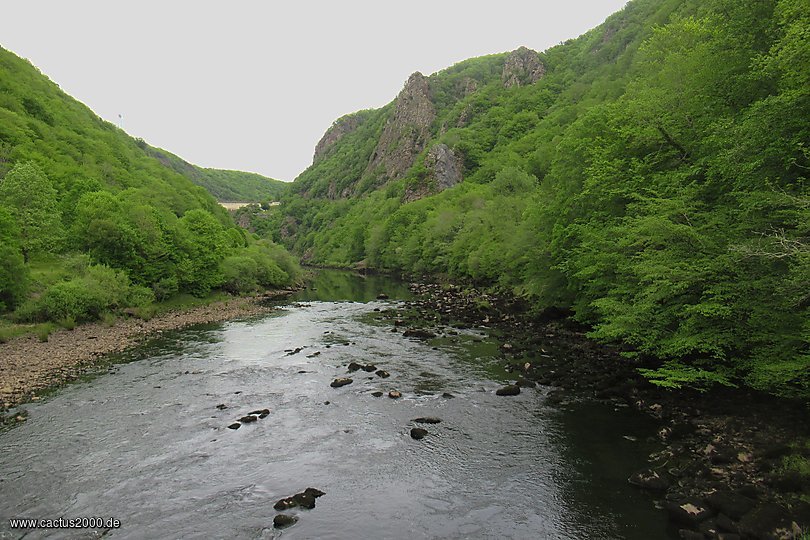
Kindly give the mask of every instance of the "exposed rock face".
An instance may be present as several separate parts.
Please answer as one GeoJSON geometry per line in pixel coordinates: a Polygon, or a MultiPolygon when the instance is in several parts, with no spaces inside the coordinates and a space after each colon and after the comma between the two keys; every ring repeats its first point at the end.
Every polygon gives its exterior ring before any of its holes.
{"type": "Polygon", "coordinates": [[[523,86],[532,84],[541,78],[545,73],[545,67],[538,56],[538,53],[525,47],[521,47],[509,54],[505,62],[502,74],[502,79],[504,87],[508,88],[514,86],[523,86]]]}
{"type": "Polygon", "coordinates": [[[378,175],[378,184],[401,176],[406,170],[412,166],[416,157],[424,148],[430,137],[430,128],[436,116],[435,107],[431,100],[428,79],[417,71],[408,80],[396,100],[395,109],[385,126],[378,144],[373,153],[364,175],[378,175]]]}
{"type": "Polygon", "coordinates": [[[428,195],[437,193],[455,185],[462,181],[463,159],[445,144],[438,144],[430,149],[425,159],[425,165],[430,173],[426,181],[413,186],[409,186],[406,190],[404,200],[408,202],[420,199],[428,195]]]}
{"type": "Polygon", "coordinates": [[[317,144],[314,152],[313,163],[314,164],[324,157],[333,146],[342,138],[346,135],[356,130],[363,122],[363,117],[357,114],[350,114],[342,117],[336,120],[325,133],[317,144]]]}

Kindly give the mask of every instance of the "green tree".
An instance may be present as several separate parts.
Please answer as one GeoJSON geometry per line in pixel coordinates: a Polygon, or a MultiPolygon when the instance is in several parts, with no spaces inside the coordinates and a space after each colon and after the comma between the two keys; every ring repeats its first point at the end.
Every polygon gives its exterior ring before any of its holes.
{"type": "Polygon", "coordinates": [[[18,225],[20,234],[20,248],[26,263],[32,254],[52,250],[58,243],[62,235],[61,219],[57,203],[57,194],[51,182],[33,162],[26,162],[15,166],[0,183],[0,201],[18,225]]]}
{"type": "Polygon", "coordinates": [[[0,207],[0,312],[14,308],[22,298],[25,292],[27,273],[19,243],[19,230],[8,212],[0,207]]]}

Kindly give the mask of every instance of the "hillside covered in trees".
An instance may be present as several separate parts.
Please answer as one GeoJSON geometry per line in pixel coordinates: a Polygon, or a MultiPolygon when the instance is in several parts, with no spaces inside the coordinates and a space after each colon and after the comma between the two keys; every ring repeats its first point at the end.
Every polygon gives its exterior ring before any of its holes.
{"type": "Polygon", "coordinates": [[[185,176],[195,184],[204,188],[220,202],[227,201],[253,202],[274,201],[278,200],[287,189],[288,183],[270,178],[254,173],[240,171],[205,168],[194,165],[165,150],[149,146],[143,140],[136,140],[139,146],[166,166],[175,171],[185,176]]]}
{"type": "MultiPolygon", "coordinates": [[[[67,325],[98,318],[126,307],[142,309],[180,294],[204,296],[217,287],[233,292],[288,285],[297,278],[298,266],[282,246],[246,234],[202,187],[195,186],[188,178],[155,159],[153,152],[67,95],[29,63],[0,48],[0,313],[17,322],[57,321],[67,325]]],[[[228,178],[240,173],[205,171],[212,178],[228,178]]]]}
{"type": "Polygon", "coordinates": [[[810,396],[810,193],[807,182],[810,160],[810,4],[805,0],[634,0],[596,29],[540,54],[526,49],[469,60],[429,76],[411,75],[400,95],[388,106],[344,116],[331,126],[317,147],[313,164],[296,179],[281,205],[262,216],[280,241],[312,263],[334,266],[361,266],[390,271],[438,274],[506,290],[528,300],[537,311],[553,306],[573,310],[576,319],[591,326],[593,337],[622,345],[625,354],[651,366],[646,375],[663,386],[746,385],[784,396],[810,396]]]}

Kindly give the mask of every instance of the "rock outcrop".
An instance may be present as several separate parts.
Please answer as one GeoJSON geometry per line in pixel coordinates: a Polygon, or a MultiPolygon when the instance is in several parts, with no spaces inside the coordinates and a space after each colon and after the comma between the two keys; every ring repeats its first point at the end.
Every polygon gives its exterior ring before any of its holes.
{"type": "Polygon", "coordinates": [[[402,176],[413,164],[415,159],[425,147],[430,137],[430,128],[436,116],[435,106],[431,100],[428,79],[417,71],[409,79],[396,99],[393,114],[386,123],[379,141],[363,176],[377,176],[376,185],[380,185],[389,180],[402,176]]]}
{"type": "Polygon", "coordinates": [[[356,130],[364,121],[365,117],[356,113],[343,116],[336,120],[324,134],[316,146],[314,151],[313,164],[319,161],[333,148],[336,143],[346,135],[356,130]]]}
{"type": "Polygon", "coordinates": [[[453,186],[462,181],[463,161],[461,156],[444,144],[437,144],[430,149],[425,159],[425,166],[428,171],[428,175],[426,179],[418,183],[407,187],[404,197],[405,202],[417,200],[429,195],[437,193],[453,186]]]}
{"type": "Polygon", "coordinates": [[[508,88],[514,86],[523,86],[532,84],[542,78],[545,73],[545,67],[539,57],[537,52],[525,47],[521,47],[510,53],[505,62],[502,73],[502,80],[504,87],[508,88]]]}

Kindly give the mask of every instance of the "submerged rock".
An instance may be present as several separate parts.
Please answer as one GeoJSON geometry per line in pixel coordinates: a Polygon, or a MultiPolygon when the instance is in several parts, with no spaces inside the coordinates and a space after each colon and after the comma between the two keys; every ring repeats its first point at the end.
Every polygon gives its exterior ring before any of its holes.
{"type": "Polygon", "coordinates": [[[377,397],[381,397],[383,394],[383,392],[381,391],[375,391],[371,393],[372,396],[377,397]]]}
{"type": "Polygon", "coordinates": [[[434,333],[426,330],[418,329],[408,329],[403,332],[403,337],[411,337],[423,339],[428,339],[436,337],[434,333]]]}
{"type": "Polygon", "coordinates": [[[223,404],[219,404],[215,407],[219,410],[223,410],[228,408],[227,405],[223,404]]]}
{"type": "Polygon", "coordinates": [[[496,391],[496,395],[501,396],[515,396],[520,394],[520,387],[516,385],[508,385],[501,388],[496,391]]]}
{"type": "Polygon", "coordinates": [[[444,392],[442,395],[443,398],[450,399],[454,398],[456,397],[452,394],[448,392],[444,392]]]}
{"type": "Polygon", "coordinates": [[[349,372],[354,372],[359,370],[363,367],[358,363],[353,361],[349,364],[347,368],[349,372]]]}
{"type": "Polygon", "coordinates": [[[258,417],[251,415],[247,415],[239,419],[239,422],[244,423],[249,423],[257,421],[258,417]]]}
{"type": "Polygon", "coordinates": [[[330,386],[334,388],[338,388],[352,383],[354,379],[348,378],[335,378],[337,379],[333,380],[330,386]]]}
{"type": "Polygon", "coordinates": [[[288,527],[294,525],[299,519],[295,516],[284,514],[279,514],[274,517],[273,524],[274,527],[279,529],[288,527]]]}
{"type": "Polygon", "coordinates": [[[429,432],[425,429],[421,428],[412,428],[410,432],[410,435],[413,439],[418,440],[423,439],[428,433],[429,432]]]}
{"type": "Polygon", "coordinates": [[[241,426],[242,425],[238,422],[236,422],[229,425],[228,428],[234,430],[239,429],[241,426]]]}
{"type": "Polygon", "coordinates": [[[361,369],[366,372],[373,372],[377,370],[377,367],[373,364],[368,364],[364,366],[363,365],[361,369]]]}
{"type": "Polygon", "coordinates": [[[413,420],[417,423],[433,424],[437,424],[441,422],[441,419],[440,419],[436,417],[420,417],[413,420]]]}

